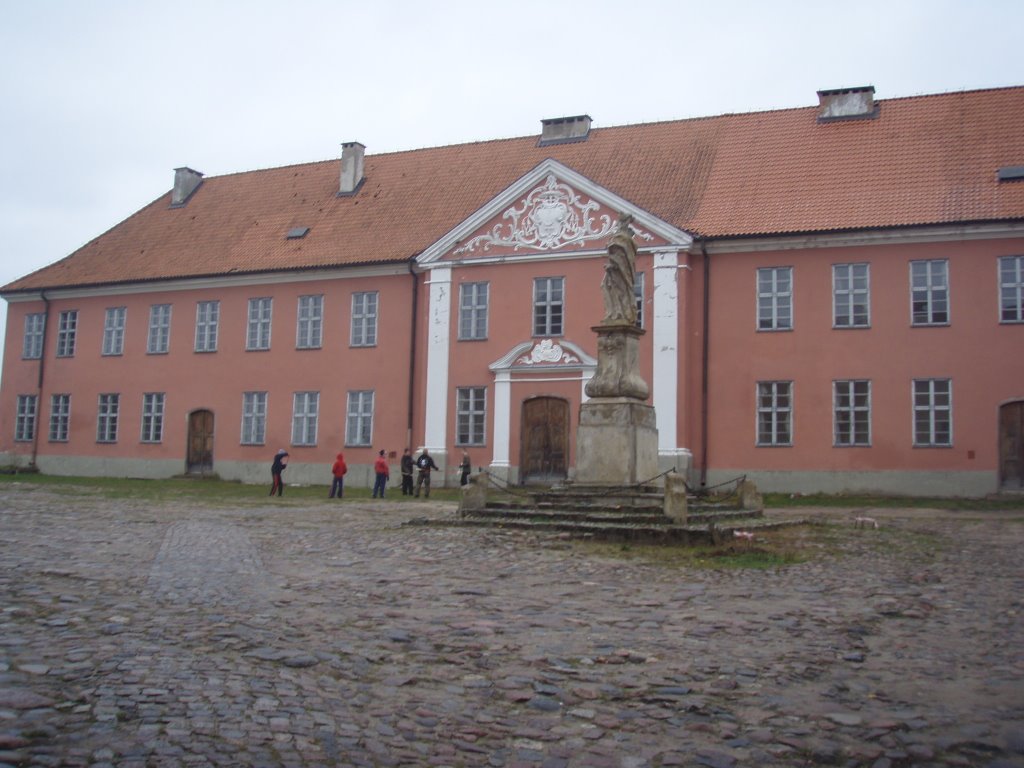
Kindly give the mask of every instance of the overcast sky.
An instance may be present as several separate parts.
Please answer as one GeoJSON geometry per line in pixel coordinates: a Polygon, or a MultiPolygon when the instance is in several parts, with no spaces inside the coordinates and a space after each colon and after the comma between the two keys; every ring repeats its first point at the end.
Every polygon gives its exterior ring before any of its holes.
{"type": "Polygon", "coordinates": [[[121,1],[0,0],[0,172],[1,285],[64,257],[170,189],[174,168],[186,165],[208,176],[340,157],[340,142],[360,141],[368,154],[540,133],[540,119],[588,113],[597,127],[817,104],[816,90],[873,84],[877,99],[1024,84],[1024,3],[1019,0],[821,0],[768,2],[728,0],[452,1],[430,0],[121,1]]]}

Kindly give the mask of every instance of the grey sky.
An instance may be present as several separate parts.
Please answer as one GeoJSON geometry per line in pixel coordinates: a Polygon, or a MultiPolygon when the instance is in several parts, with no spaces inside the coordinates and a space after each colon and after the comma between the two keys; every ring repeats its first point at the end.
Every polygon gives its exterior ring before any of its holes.
{"type": "Polygon", "coordinates": [[[3,114],[0,285],[60,259],[170,189],[174,167],[188,165],[208,176],[338,157],[342,141],[361,141],[369,154],[538,133],[541,118],[589,113],[596,127],[812,105],[818,89],[874,84],[879,98],[1024,84],[1024,55],[1018,41],[1024,25],[1024,4],[1016,0],[898,0],[737,2],[688,0],[464,2],[311,0],[226,2],[215,0],[34,2],[0,0],[0,92],[3,114]]]}

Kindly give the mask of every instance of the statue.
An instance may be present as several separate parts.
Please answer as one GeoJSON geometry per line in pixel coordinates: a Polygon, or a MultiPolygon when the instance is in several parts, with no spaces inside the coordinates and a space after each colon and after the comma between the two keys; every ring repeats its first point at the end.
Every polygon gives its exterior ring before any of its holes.
{"type": "Polygon", "coordinates": [[[608,247],[608,260],[605,266],[605,274],[601,284],[604,299],[605,313],[602,325],[635,325],[637,317],[635,293],[635,280],[636,248],[630,228],[632,216],[624,213],[620,216],[616,233],[611,237],[608,247]]]}

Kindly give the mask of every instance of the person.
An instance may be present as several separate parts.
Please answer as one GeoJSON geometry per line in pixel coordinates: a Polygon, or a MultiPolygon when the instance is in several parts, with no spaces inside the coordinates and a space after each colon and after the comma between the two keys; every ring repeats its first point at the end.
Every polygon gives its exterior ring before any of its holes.
{"type": "Polygon", "coordinates": [[[279,497],[283,495],[284,482],[283,484],[282,474],[287,465],[288,452],[281,448],[275,456],[271,467],[272,477],[272,485],[269,495],[273,497],[275,490],[279,497]]]}
{"type": "Polygon", "coordinates": [[[460,466],[461,473],[460,482],[461,487],[467,485],[470,473],[471,473],[471,461],[467,451],[464,449],[460,466]]]}
{"type": "Polygon", "coordinates": [[[332,467],[333,480],[329,496],[329,498],[336,498],[341,499],[343,494],[344,475],[347,473],[347,466],[342,452],[339,452],[332,467]]]}
{"type": "Polygon", "coordinates": [[[425,447],[416,461],[416,465],[419,469],[416,488],[414,494],[417,499],[420,495],[421,488],[425,488],[424,493],[425,497],[429,499],[430,487],[431,470],[439,470],[429,453],[425,447]]]}
{"type": "Polygon", "coordinates": [[[373,488],[372,497],[377,499],[379,491],[379,498],[384,498],[386,484],[389,477],[389,468],[385,454],[385,450],[381,449],[374,465],[375,477],[375,483],[373,488]]]}
{"type": "Polygon", "coordinates": [[[401,486],[403,495],[413,495],[413,471],[414,465],[410,450],[406,448],[403,453],[400,463],[400,467],[402,482],[401,486]]]}

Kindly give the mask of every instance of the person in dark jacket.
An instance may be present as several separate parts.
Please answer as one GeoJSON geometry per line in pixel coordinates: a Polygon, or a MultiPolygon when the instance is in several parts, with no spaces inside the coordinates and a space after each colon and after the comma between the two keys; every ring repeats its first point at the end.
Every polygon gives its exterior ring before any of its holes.
{"type": "Polygon", "coordinates": [[[385,450],[380,450],[374,466],[375,474],[375,483],[373,488],[372,497],[377,499],[379,491],[379,498],[384,498],[386,485],[389,478],[389,468],[385,454],[385,450]]]}
{"type": "Polygon", "coordinates": [[[400,467],[402,482],[401,488],[403,495],[413,495],[414,490],[413,485],[413,481],[414,463],[411,454],[410,449],[406,447],[400,462],[400,467]]]}
{"type": "Polygon", "coordinates": [[[420,493],[421,487],[425,487],[424,496],[429,499],[431,478],[431,470],[437,470],[439,469],[425,447],[416,461],[416,465],[419,471],[415,493],[415,497],[419,497],[420,493]]]}
{"type": "Polygon", "coordinates": [[[275,490],[279,497],[283,495],[284,482],[283,484],[282,474],[287,465],[287,459],[289,455],[284,449],[280,449],[275,456],[271,467],[272,477],[272,485],[269,495],[273,497],[275,490]]]}
{"type": "Polygon", "coordinates": [[[347,465],[344,458],[343,453],[339,452],[332,467],[333,480],[329,498],[342,498],[343,492],[344,476],[347,472],[347,465]]]}
{"type": "Polygon", "coordinates": [[[471,461],[468,452],[464,450],[460,466],[460,485],[463,486],[467,485],[471,471],[471,461]]]}

